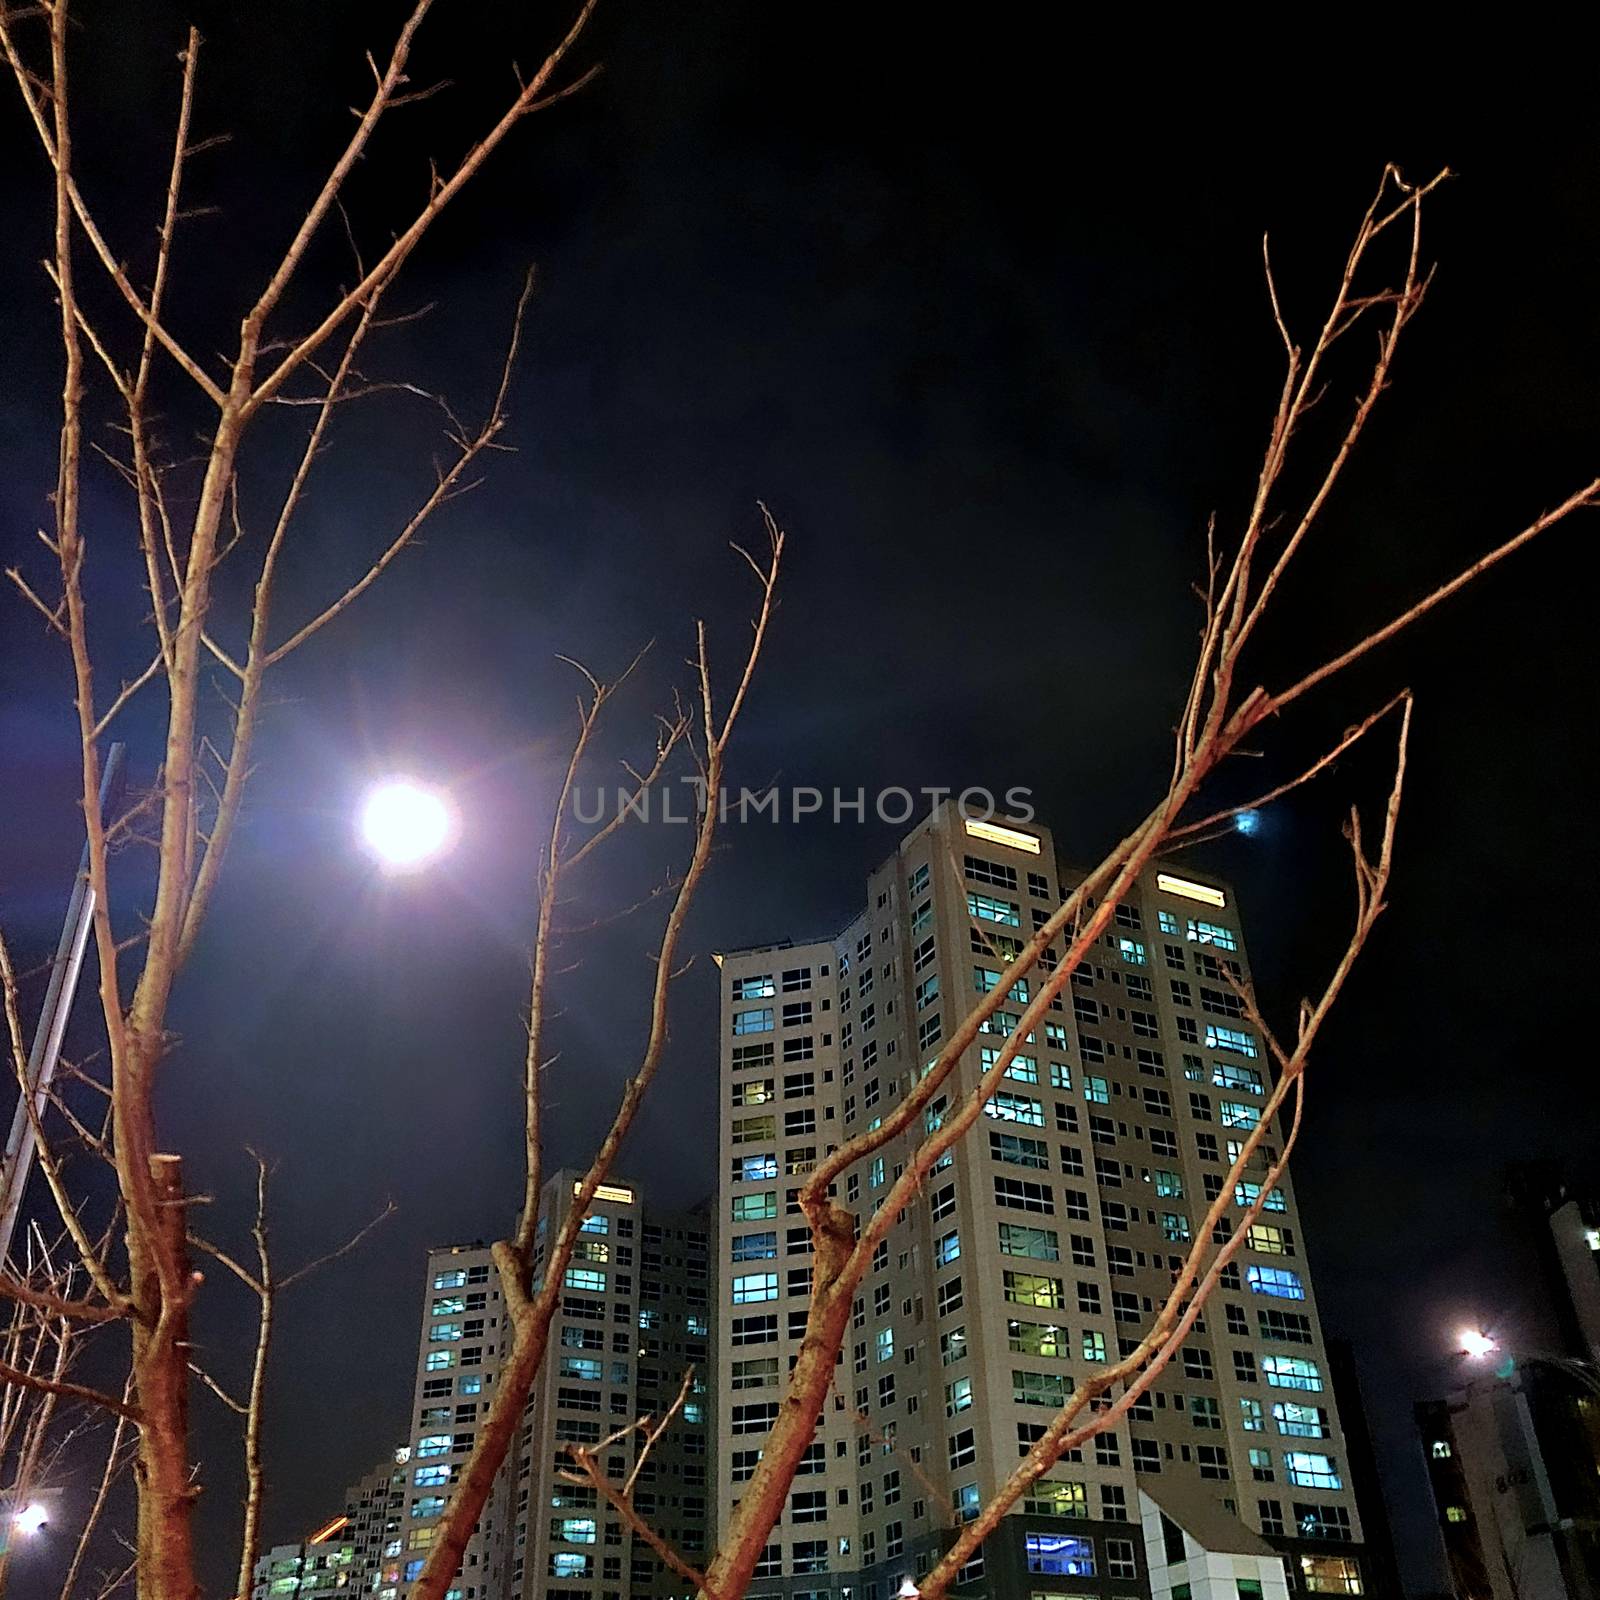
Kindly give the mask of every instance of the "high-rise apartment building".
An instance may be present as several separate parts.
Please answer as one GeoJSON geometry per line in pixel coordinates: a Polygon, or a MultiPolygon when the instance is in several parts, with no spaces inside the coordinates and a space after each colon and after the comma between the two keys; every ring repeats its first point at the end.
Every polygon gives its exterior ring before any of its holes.
{"type": "MultiPolygon", "coordinates": [[[[905,1578],[924,1571],[1027,1451],[1078,1380],[1135,1347],[1270,1090],[1273,1070],[1228,975],[1249,976],[1238,911],[1231,889],[1189,866],[1144,873],[1097,949],[1019,1052],[1002,1091],[895,1224],[860,1288],[836,1383],[751,1595],[890,1600],[905,1578]]],[[[723,954],[717,1408],[719,1520],[725,1521],[757,1462],[806,1319],[811,1240],[796,1195],[820,1156],[883,1117],[1075,881],[1043,827],[974,822],[949,805],[935,811],[868,880],[864,911],[833,938],[723,954]]],[[[1150,1567],[1138,1495],[1182,1509],[1188,1534],[1230,1518],[1247,1536],[1223,1544],[1278,1551],[1293,1592],[1361,1594],[1360,1532],[1292,1183],[1277,1189],[1178,1358],[1125,1421],[1061,1461],[987,1542],[960,1592],[996,1596],[1135,1596],[1182,1587],[1150,1567]]],[[[1034,979],[1018,983],[919,1123],[841,1181],[837,1200],[862,1217],[879,1204],[916,1143],[975,1083],[1020,1018],[1034,979]]],[[[1229,1207],[1240,1216],[1282,1138],[1274,1128],[1229,1207]]]]}
{"type": "MultiPolygon", "coordinates": [[[[525,1410],[521,1431],[475,1531],[452,1594],[461,1600],[668,1600],[687,1591],[591,1487],[566,1483],[569,1444],[594,1446],[642,1415],[661,1415],[673,1402],[689,1366],[696,1370],[684,1411],[648,1456],[635,1489],[635,1507],[692,1561],[703,1561],[709,1542],[711,1280],[708,1215],[648,1209],[638,1184],[616,1180],[601,1185],[586,1216],[550,1333],[547,1359],[525,1410]]],[[[445,1503],[487,1410],[507,1347],[506,1310],[489,1250],[477,1244],[436,1249],[428,1257],[404,1513],[379,1585],[379,1600],[400,1600],[424,1561],[445,1503]]],[[[569,1215],[581,1174],[561,1170],[542,1188],[534,1287],[542,1280],[545,1245],[569,1215]]],[[[640,1441],[636,1433],[616,1442],[602,1457],[608,1475],[621,1481],[634,1466],[640,1441]]]]}

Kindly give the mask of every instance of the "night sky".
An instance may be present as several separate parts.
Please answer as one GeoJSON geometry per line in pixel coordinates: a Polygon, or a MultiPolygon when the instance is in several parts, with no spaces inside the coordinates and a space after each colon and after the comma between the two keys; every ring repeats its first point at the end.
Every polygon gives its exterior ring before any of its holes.
{"type": "MultiPolygon", "coordinates": [[[[1230,538],[1246,508],[1281,371],[1258,266],[1268,228],[1289,317],[1317,318],[1383,161],[1460,174],[1429,206],[1427,242],[1441,269],[1371,433],[1258,654],[1269,685],[1375,623],[1594,475],[1600,209],[1594,100],[1550,64],[1584,52],[1546,31],[1537,73],[1510,36],[1442,63],[1427,40],[1385,32],[1335,59],[1288,40],[1173,33],[1147,13],[1084,34],[1066,12],[606,2],[577,58],[606,68],[586,93],[525,125],[421,252],[395,303],[440,306],[378,347],[373,374],[415,378],[480,414],[524,267],[540,271],[503,455],[352,617],[308,647],[277,681],[246,825],[203,947],[180,987],[163,1111],[217,1236],[246,1247],[247,1141],[278,1159],[274,1231],[285,1267],[336,1243],[393,1195],[402,1209],[360,1253],[285,1300],[271,1406],[269,1537],[299,1538],[406,1433],[423,1248],[503,1230],[518,1196],[521,1025],[534,853],[572,726],[570,654],[613,672],[648,638],[661,641],[618,711],[616,751],[638,755],[703,613],[724,667],[743,646],[749,586],[726,541],[760,539],[759,498],[792,535],[778,623],[735,755],[736,784],[1028,786],[1065,852],[1087,863],[1159,792],[1194,637],[1206,515],[1230,538]],[[411,767],[459,788],[465,836],[446,870],[384,883],[355,848],[349,816],[367,780],[411,767]]],[[[1536,1343],[1539,1314],[1498,1194],[1508,1159],[1596,1160],[1591,1023],[1595,685],[1588,517],[1556,531],[1355,674],[1310,698],[1217,792],[1237,799],[1408,683],[1419,699],[1393,902],[1313,1065],[1297,1180],[1326,1329],[1356,1340],[1408,1583],[1441,1585],[1408,1405],[1448,1381],[1451,1330],[1480,1319],[1536,1343]]],[[[226,212],[186,225],[173,319],[192,349],[222,348],[369,86],[362,51],[386,54],[402,12],[391,6],[82,5],[79,11],[81,178],[120,250],[145,273],[186,21],[205,32],[195,133],[235,136],[196,164],[194,198],[226,212]]],[[[819,823],[731,828],[690,928],[698,963],[677,994],[670,1059],[624,1163],[667,1203],[700,1199],[714,1184],[714,949],[837,928],[901,829],[819,823]]],[[[80,842],[66,658],[14,595],[0,601],[0,916],[24,966],[49,953],[80,842]]],[[[0,97],[0,538],[40,583],[60,372],[46,282],[46,171],[8,80],[0,97]]],[[[1201,859],[1237,882],[1262,995],[1285,1023],[1344,935],[1352,908],[1341,808],[1381,802],[1382,763],[1358,759],[1201,859]]],[[[351,189],[356,234],[376,244],[422,194],[428,156],[453,157],[566,17],[557,7],[444,7],[421,36],[416,74],[454,87],[395,118],[351,189]]],[[[381,402],[350,417],[316,485],[280,609],[287,622],[362,569],[426,477],[435,421],[421,404],[381,402]]],[[[582,1162],[644,1035],[649,920],[619,922],[572,952],[546,1142],[548,1162],[582,1162]]],[[[106,471],[91,477],[89,594],[108,682],[145,658],[132,511],[106,471]]],[[[227,1590],[238,1488],[231,1419],[203,1393],[195,1398],[207,1578],[227,1590]]],[[[575,889],[574,924],[637,899],[689,834],[660,826],[628,840],[575,889]]],[[[250,1305],[217,1278],[195,1324],[208,1361],[238,1380],[250,1305]]],[[[151,781],[160,709],[153,694],[123,724],[136,780],[151,781]]],[[[333,236],[286,321],[298,326],[349,272],[333,236]]],[[[245,479],[246,516],[284,471],[280,431],[245,479]]],[[[165,396],[172,453],[201,420],[177,383],[165,396]]],[[[143,867],[122,863],[130,927],[143,867]]],[[[1338,368],[1329,423],[1356,368],[1338,368]]],[[[85,1005],[72,1047],[95,1048],[85,1005]]]]}

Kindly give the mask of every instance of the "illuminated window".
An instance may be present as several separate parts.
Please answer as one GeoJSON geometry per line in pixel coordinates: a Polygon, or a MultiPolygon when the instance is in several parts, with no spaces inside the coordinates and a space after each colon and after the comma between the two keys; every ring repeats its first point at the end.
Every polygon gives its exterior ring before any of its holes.
{"type": "MultiPolygon", "coordinates": [[[[1302,1587],[1312,1593],[1355,1595],[1364,1593],[1357,1563],[1351,1558],[1336,1556],[1304,1556],[1300,1561],[1302,1587]]],[[[1349,1538],[1348,1527],[1341,1537],[1349,1538]]]]}
{"type": "Polygon", "coordinates": [[[1452,1455],[1451,1445],[1446,1441],[1441,1440],[1433,1442],[1431,1452],[1433,1459],[1449,1459],[1452,1455]]]}
{"type": "Polygon", "coordinates": [[[1004,1296],[1007,1301],[1049,1309],[1060,1309],[1064,1304],[1062,1281],[1052,1276],[1008,1271],[1003,1274],[1004,1296]]]}
{"type": "Polygon", "coordinates": [[[1446,1508],[1446,1520],[1452,1523],[1460,1524],[1467,1522],[1467,1513],[1464,1507],[1452,1505],[1446,1508]]]}
{"type": "MultiPolygon", "coordinates": [[[[1205,1044],[1208,1049],[1233,1051],[1254,1058],[1257,1054],[1257,1047],[1252,1035],[1245,1031],[1208,1023],[1205,1030],[1205,1044]]],[[[1249,1126],[1253,1124],[1256,1117],[1252,1116],[1249,1126]]]]}
{"type": "Polygon", "coordinates": [[[769,1007],[743,1010],[734,1013],[732,1021],[732,1031],[735,1036],[771,1031],[774,1027],[774,1009],[769,1007]]]}
{"type": "Polygon", "coordinates": [[[1225,893],[1217,888],[1163,872],[1157,872],[1157,888],[1162,892],[1222,909],[1227,903],[1225,893]]]}
{"type": "MultiPolygon", "coordinates": [[[[1242,1181],[1235,1186],[1235,1203],[1241,1208],[1247,1208],[1254,1204],[1261,1192],[1261,1184],[1249,1181],[1242,1181]]],[[[1275,1188],[1267,1194],[1263,1204],[1263,1210],[1271,1212],[1284,1212],[1287,1206],[1282,1191],[1275,1188]]]]}
{"type": "Polygon", "coordinates": [[[1070,1576],[1094,1576],[1096,1571],[1093,1540],[1054,1533],[1026,1533],[1025,1538],[1027,1568],[1030,1573],[1070,1576]]]}
{"type": "Polygon", "coordinates": [[[775,992],[773,975],[769,973],[733,979],[732,990],[732,998],[736,1000],[748,1000],[773,996],[775,992]]]}
{"type": "Polygon", "coordinates": [[[1219,1119],[1223,1127],[1252,1129],[1258,1124],[1260,1117],[1258,1108],[1247,1103],[1224,1100],[1219,1103],[1219,1119]]]}
{"type": "Polygon", "coordinates": [[[778,1299],[777,1277],[775,1273],[760,1273],[737,1276],[733,1279],[732,1294],[732,1303],[737,1305],[778,1299]]]}
{"type": "Polygon", "coordinates": [[[1253,1292],[1274,1297],[1301,1300],[1306,1298],[1304,1287],[1296,1273],[1288,1269],[1251,1264],[1247,1269],[1246,1277],[1250,1288],[1253,1292]]]}
{"type": "Polygon", "coordinates": [[[604,1293],[606,1288],[606,1273],[592,1268],[568,1267],[564,1275],[564,1288],[590,1292],[604,1293]]]}
{"type": "Polygon", "coordinates": [[[550,1526],[550,1538],[570,1543],[595,1544],[597,1539],[597,1521],[591,1517],[552,1518],[550,1526]]]}
{"type": "Polygon", "coordinates": [[[1041,842],[1037,836],[995,823],[971,818],[964,818],[965,833],[970,837],[1013,848],[1028,854],[1039,855],[1041,851],[1041,842]]]}
{"type": "Polygon", "coordinates": [[[991,1118],[1040,1127],[1045,1127],[1043,1107],[1039,1100],[1002,1091],[994,1095],[984,1106],[985,1113],[991,1118]]]}
{"type": "Polygon", "coordinates": [[[732,1220],[736,1223],[777,1218],[776,1190],[763,1193],[736,1197],[732,1201],[732,1220]]]}
{"type": "MultiPolygon", "coordinates": [[[[1229,927],[1202,920],[1186,919],[1186,937],[1189,942],[1210,945],[1232,952],[1237,951],[1237,937],[1229,927]]],[[[1176,931],[1175,925],[1171,931],[1176,931]]]]}
{"type": "Polygon", "coordinates": [[[1291,1485],[1337,1490],[1343,1487],[1335,1459],[1323,1454],[1298,1451],[1285,1451],[1284,1463],[1291,1485]]]}
{"type": "Polygon", "coordinates": [[[1272,1408],[1275,1424],[1279,1433],[1289,1436],[1316,1438],[1324,1438],[1330,1436],[1326,1410],[1315,1406],[1292,1402],[1275,1402],[1272,1408]]]}
{"type": "Polygon", "coordinates": [[[1322,1391],[1323,1383],[1318,1365],[1307,1358],[1276,1355],[1262,1355],[1261,1366],[1270,1386],[1309,1391],[1322,1391]]]}
{"type": "Polygon", "coordinates": [[[1020,910],[1015,903],[998,899],[990,896],[969,891],[967,897],[969,915],[975,919],[993,922],[1005,926],[1020,927],[1020,910]]]}

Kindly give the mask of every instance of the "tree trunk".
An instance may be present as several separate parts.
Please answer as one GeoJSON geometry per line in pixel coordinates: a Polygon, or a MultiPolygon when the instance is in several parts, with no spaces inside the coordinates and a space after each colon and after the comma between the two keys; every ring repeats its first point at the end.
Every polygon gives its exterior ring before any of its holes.
{"type": "Polygon", "coordinates": [[[192,1509],[197,1494],[188,1457],[188,1293],[173,1302],[163,1297],[157,1253],[178,1266],[177,1276],[188,1290],[186,1227],[181,1158],[170,1154],[150,1157],[151,1177],[158,1209],[158,1238],[147,1241],[130,1225],[127,1240],[137,1313],[133,1325],[133,1377],[141,1418],[135,1472],[137,1491],[136,1586],[137,1600],[199,1600],[193,1560],[192,1509]]]}

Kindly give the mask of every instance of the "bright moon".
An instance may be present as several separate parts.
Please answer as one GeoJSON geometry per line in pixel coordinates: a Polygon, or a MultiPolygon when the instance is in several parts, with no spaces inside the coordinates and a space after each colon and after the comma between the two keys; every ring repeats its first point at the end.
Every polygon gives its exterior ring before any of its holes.
{"type": "Polygon", "coordinates": [[[453,811],[442,791],[407,778],[394,778],[381,783],[370,793],[362,809],[360,824],[362,837],[376,856],[392,871],[417,870],[447,850],[452,842],[453,811]]]}

